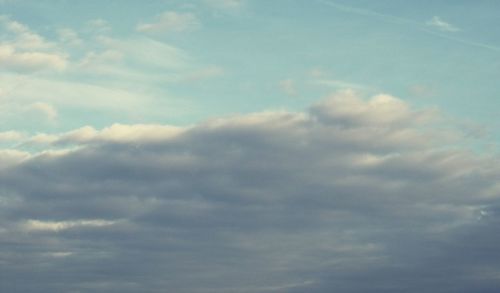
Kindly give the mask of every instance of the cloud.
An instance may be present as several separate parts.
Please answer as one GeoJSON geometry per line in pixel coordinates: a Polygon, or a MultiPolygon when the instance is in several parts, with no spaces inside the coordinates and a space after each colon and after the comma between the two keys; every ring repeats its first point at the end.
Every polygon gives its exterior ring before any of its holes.
{"type": "Polygon", "coordinates": [[[456,32],[460,31],[460,29],[446,22],[439,17],[438,16],[434,16],[432,19],[426,22],[426,25],[430,26],[442,31],[449,32],[456,32]]]}
{"type": "Polygon", "coordinates": [[[140,32],[155,33],[181,32],[188,31],[196,30],[200,27],[200,23],[197,17],[192,13],[180,13],[173,11],[166,11],[157,17],[156,22],[150,23],[144,23],[137,25],[136,29],[140,32]]]}
{"type": "Polygon", "coordinates": [[[12,20],[8,17],[3,15],[4,16],[0,16],[0,23],[7,32],[10,33],[13,38],[13,43],[16,48],[30,50],[36,50],[52,48],[54,44],[46,41],[45,38],[33,31],[27,26],[19,22],[12,20]]]}
{"type": "Polygon", "coordinates": [[[18,141],[24,138],[25,138],[25,134],[17,131],[3,131],[5,132],[0,132],[0,142],[18,141]]]}
{"type": "Polygon", "coordinates": [[[352,92],[341,92],[313,105],[303,112],[271,111],[213,119],[187,127],[160,125],[114,125],[100,130],[88,127],[50,136],[43,151],[30,153],[10,151],[9,157],[18,157],[0,170],[0,245],[2,289],[6,291],[55,292],[63,290],[103,292],[331,292],[335,290],[343,292],[494,292],[497,287],[500,236],[496,233],[500,218],[499,158],[476,155],[464,149],[446,148],[441,133],[435,133],[434,121],[423,117],[434,110],[417,110],[398,98],[385,94],[365,99],[352,92]]]}
{"type": "Polygon", "coordinates": [[[413,26],[428,34],[451,41],[488,50],[496,51],[500,51],[500,47],[495,46],[491,44],[478,42],[473,41],[456,37],[449,34],[440,33],[426,28],[429,26],[437,26],[438,29],[447,31],[446,29],[451,29],[452,32],[460,31],[460,29],[444,22],[439,17],[435,17],[425,24],[413,20],[391,15],[381,13],[374,11],[349,6],[326,0],[319,0],[319,2],[331,7],[344,11],[348,13],[377,18],[383,21],[393,23],[413,26]]]}
{"type": "Polygon", "coordinates": [[[0,16],[0,24],[4,31],[4,37],[0,45],[0,65],[5,69],[23,72],[30,72],[42,70],[53,70],[60,71],[66,68],[67,64],[67,56],[63,53],[57,50],[57,46],[53,43],[46,41],[44,37],[32,31],[25,25],[9,18],[5,16],[0,16]]]}
{"type": "Polygon", "coordinates": [[[110,221],[95,219],[91,220],[66,221],[47,221],[31,220],[27,220],[21,227],[29,232],[34,231],[45,231],[56,232],[65,230],[73,228],[86,227],[103,227],[112,225],[116,222],[110,221]]]}
{"type": "Polygon", "coordinates": [[[386,94],[380,94],[373,97],[368,101],[366,101],[357,96],[356,92],[349,90],[345,90],[334,95],[329,99],[322,102],[312,107],[312,111],[320,119],[341,125],[366,125],[390,127],[399,127],[402,125],[428,119],[435,117],[433,111],[429,111],[420,112],[411,110],[405,102],[386,94]]]}
{"type": "Polygon", "coordinates": [[[105,142],[128,143],[139,141],[149,143],[157,141],[161,141],[171,137],[175,137],[184,131],[182,128],[173,126],[165,125],[139,124],[132,125],[114,124],[113,125],[98,131],[93,128],[88,126],[65,133],[59,136],[55,143],[82,143],[105,142]]]}
{"type": "Polygon", "coordinates": [[[0,18],[0,27],[3,37],[0,43],[0,74],[5,86],[0,89],[0,94],[3,99],[0,121],[13,127],[23,124],[22,114],[30,108],[46,115],[52,121],[57,114],[56,109],[63,112],[77,108],[81,111],[93,111],[87,115],[105,115],[108,122],[110,112],[138,120],[147,115],[147,121],[153,121],[152,115],[165,116],[164,108],[172,109],[172,113],[186,112],[188,100],[173,96],[168,85],[184,82],[194,82],[215,77],[224,73],[220,66],[200,63],[184,50],[170,44],[139,35],[130,38],[110,36],[108,24],[100,19],[90,21],[87,26],[78,31],[67,28],[57,28],[45,37],[36,33],[26,25],[4,16],[0,18]],[[58,74],[64,72],[64,77],[58,74]]]}
{"type": "Polygon", "coordinates": [[[66,68],[67,62],[65,57],[54,53],[34,52],[18,52],[14,47],[7,45],[0,45],[0,64],[2,67],[18,71],[34,71],[46,69],[61,71],[66,68]]]}
{"type": "MultiPolygon", "coordinates": [[[[8,85],[12,80],[12,83],[19,82],[20,85],[10,91],[9,96],[15,98],[16,104],[20,104],[25,109],[34,103],[42,102],[50,105],[56,109],[71,108],[79,108],[79,110],[94,111],[98,109],[110,112],[131,113],[142,113],[152,100],[151,93],[144,93],[129,83],[130,88],[124,86],[118,86],[111,84],[103,85],[96,83],[90,83],[75,81],[60,80],[35,76],[24,76],[20,81],[16,75],[5,75],[1,77],[8,85]]],[[[153,114],[155,109],[148,109],[148,113],[153,114]]]]}
{"type": "MultiPolygon", "coordinates": [[[[13,149],[1,149],[0,152],[0,170],[8,169],[9,167],[17,165],[25,160],[30,158],[30,154],[27,152],[22,151],[13,149]]],[[[4,197],[5,196],[1,196],[2,201],[3,203],[4,197]]],[[[0,231],[2,230],[0,227],[0,231]]]]}
{"type": "Polygon", "coordinates": [[[18,51],[10,46],[0,46],[0,64],[4,63],[1,79],[7,87],[0,92],[4,102],[0,119],[11,126],[17,121],[22,122],[21,115],[29,108],[36,108],[38,112],[45,113],[48,118],[53,119],[58,112],[36,103],[43,103],[62,113],[76,108],[80,111],[92,111],[87,115],[102,115],[107,111],[105,119],[109,120],[110,113],[126,116],[127,119],[147,116],[146,120],[151,121],[156,119],[152,116],[164,117],[166,108],[177,116],[182,112],[191,111],[193,107],[188,107],[189,101],[175,97],[169,91],[169,85],[181,82],[194,82],[215,77],[224,73],[223,69],[214,65],[200,64],[187,52],[172,45],[145,37],[119,38],[100,36],[91,50],[82,53],[80,59],[76,61],[59,58],[57,54],[41,52],[34,54],[18,51]],[[64,70],[65,78],[44,70],[64,70]],[[18,74],[21,73],[32,73],[40,70],[39,74],[18,74]]]}

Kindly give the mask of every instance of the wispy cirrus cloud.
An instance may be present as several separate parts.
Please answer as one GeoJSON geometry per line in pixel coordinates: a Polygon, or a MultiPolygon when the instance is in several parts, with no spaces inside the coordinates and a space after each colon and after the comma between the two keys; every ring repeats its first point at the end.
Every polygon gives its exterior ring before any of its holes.
{"type": "MultiPolygon", "coordinates": [[[[194,82],[219,76],[224,72],[221,66],[200,63],[186,51],[171,44],[143,36],[127,37],[115,37],[107,22],[101,19],[93,20],[80,30],[75,30],[67,27],[54,29],[52,39],[48,39],[34,32],[26,25],[4,16],[0,20],[5,36],[0,45],[0,63],[2,70],[1,110],[5,113],[0,120],[15,124],[23,123],[19,117],[28,109],[41,113],[52,122],[56,116],[64,120],[66,109],[76,107],[82,110],[91,110],[104,109],[116,112],[118,104],[125,105],[120,111],[134,108],[134,113],[126,111],[125,115],[144,115],[139,113],[160,112],[146,105],[158,100],[154,108],[159,109],[158,105],[166,103],[164,97],[171,96],[166,90],[165,85],[177,83],[194,82]],[[65,72],[65,76],[58,76],[61,72],[65,72]],[[138,83],[142,86],[132,86],[138,83]],[[160,89],[157,84],[163,85],[160,89]],[[115,98],[122,102],[117,103],[115,98]]],[[[179,17],[175,29],[185,28],[183,22],[187,18],[179,17]]],[[[177,112],[184,111],[175,106],[177,112]]],[[[178,105],[185,103],[178,100],[178,105]]]]}
{"type": "Polygon", "coordinates": [[[439,17],[438,16],[434,16],[433,18],[426,22],[426,25],[433,27],[441,31],[448,32],[457,32],[461,30],[448,22],[446,22],[439,17]]]}
{"type": "Polygon", "coordinates": [[[456,27],[443,21],[439,17],[432,19],[426,23],[423,23],[410,19],[378,12],[361,8],[340,4],[333,1],[325,0],[318,0],[319,2],[331,7],[350,13],[367,16],[380,19],[380,20],[393,23],[413,26],[426,33],[455,42],[494,51],[500,51],[500,47],[490,44],[479,42],[473,40],[456,37],[429,29],[429,26],[436,26],[442,30],[450,32],[450,31],[461,30],[456,27]]]}

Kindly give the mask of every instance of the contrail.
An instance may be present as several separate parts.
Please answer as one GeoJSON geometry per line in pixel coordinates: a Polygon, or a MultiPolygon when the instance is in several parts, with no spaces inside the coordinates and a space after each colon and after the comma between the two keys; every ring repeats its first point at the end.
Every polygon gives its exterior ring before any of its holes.
{"type": "Polygon", "coordinates": [[[432,35],[453,41],[467,45],[473,46],[494,51],[500,52],[500,47],[495,46],[484,43],[472,41],[433,31],[428,29],[426,25],[422,23],[412,20],[391,15],[381,13],[369,10],[358,8],[336,3],[331,1],[323,0],[318,0],[318,2],[326,5],[346,12],[360,15],[369,16],[375,17],[387,22],[402,24],[406,24],[411,25],[424,32],[432,35]]]}
{"type": "Polygon", "coordinates": [[[402,23],[416,25],[422,25],[415,21],[395,16],[380,13],[364,9],[358,8],[353,7],[329,1],[323,0],[317,0],[324,4],[338,9],[344,11],[355,14],[378,17],[388,22],[398,23],[402,23]]]}
{"type": "Polygon", "coordinates": [[[447,34],[443,34],[438,32],[432,31],[422,27],[419,27],[419,29],[429,34],[433,35],[453,41],[464,44],[490,50],[500,52],[500,47],[498,47],[491,45],[479,42],[476,42],[460,38],[455,37],[447,34]]]}

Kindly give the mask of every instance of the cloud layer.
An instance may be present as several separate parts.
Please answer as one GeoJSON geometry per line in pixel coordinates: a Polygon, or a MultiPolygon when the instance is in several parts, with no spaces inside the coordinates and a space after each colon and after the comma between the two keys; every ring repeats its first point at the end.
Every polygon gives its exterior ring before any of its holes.
{"type": "Polygon", "coordinates": [[[101,131],[88,127],[40,140],[31,139],[31,143],[45,145],[44,150],[33,154],[11,150],[2,152],[0,164],[8,162],[10,167],[0,169],[0,289],[8,292],[279,292],[494,292],[500,277],[498,224],[499,171],[498,158],[484,158],[456,148],[443,148],[447,142],[430,125],[435,111],[417,111],[396,97],[381,95],[365,101],[351,92],[343,92],[317,103],[304,112],[264,112],[210,120],[190,127],[176,127],[160,125],[114,125],[101,131]]]}

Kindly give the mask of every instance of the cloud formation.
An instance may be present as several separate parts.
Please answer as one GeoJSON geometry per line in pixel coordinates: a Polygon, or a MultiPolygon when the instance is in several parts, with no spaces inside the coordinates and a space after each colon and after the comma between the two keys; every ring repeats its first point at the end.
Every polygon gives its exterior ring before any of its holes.
{"type": "Polygon", "coordinates": [[[57,51],[54,44],[45,40],[45,38],[29,29],[29,27],[21,23],[12,20],[6,16],[0,16],[0,25],[4,34],[2,41],[0,43],[0,64],[2,68],[17,71],[35,71],[47,69],[60,71],[66,68],[67,64],[67,57],[62,53],[57,51]]]}
{"type": "MultiPolygon", "coordinates": [[[[441,136],[431,130],[433,110],[416,110],[393,96],[381,95],[365,100],[350,92],[342,92],[318,103],[303,112],[271,111],[209,120],[189,127],[157,125],[116,125],[100,130],[88,127],[66,133],[51,135],[43,151],[31,154],[11,152],[10,167],[0,170],[0,282],[3,291],[42,292],[73,291],[114,292],[339,292],[493,292],[498,285],[500,236],[496,232],[499,221],[500,170],[497,158],[480,157],[464,150],[444,148],[441,136]]],[[[8,158],[0,155],[0,166],[8,158]]]]}

